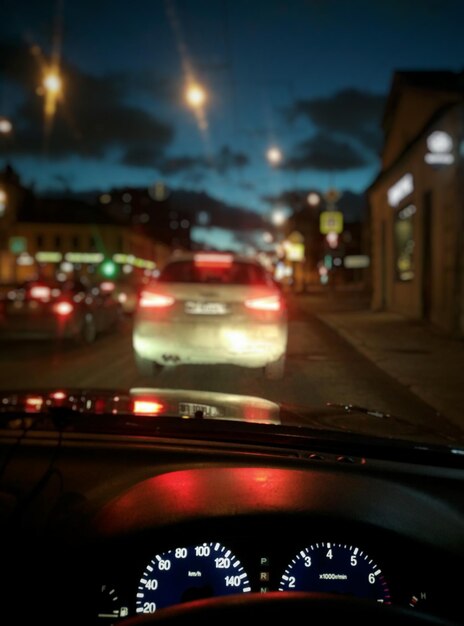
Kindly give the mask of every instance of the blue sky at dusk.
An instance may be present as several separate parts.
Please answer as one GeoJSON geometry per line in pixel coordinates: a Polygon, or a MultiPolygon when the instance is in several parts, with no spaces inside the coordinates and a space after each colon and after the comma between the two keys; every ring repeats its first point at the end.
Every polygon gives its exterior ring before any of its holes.
{"type": "Polygon", "coordinates": [[[464,70],[464,3],[457,0],[410,0],[385,2],[320,0],[135,0],[126,3],[112,0],[48,1],[5,0],[0,28],[0,116],[11,118],[15,133],[3,140],[2,159],[12,162],[26,183],[34,183],[37,191],[66,188],[76,191],[126,186],[150,186],[162,180],[170,187],[205,191],[226,203],[268,213],[274,197],[289,189],[326,189],[333,186],[361,193],[377,174],[382,140],[380,121],[394,70],[444,69],[458,71],[464,70]],[[54,51],[59,53],[64,89],[49,136],[44,140],[43,97],[36,93],[44,64],[49,63],[54,51]],[[182,94],[189,75],[205,87],[209,96],[200,117],[186,103],[182,94]],[[270,145],[280,146],[284,159],[278,167],[269,166],[265,154],[270,145]]]}

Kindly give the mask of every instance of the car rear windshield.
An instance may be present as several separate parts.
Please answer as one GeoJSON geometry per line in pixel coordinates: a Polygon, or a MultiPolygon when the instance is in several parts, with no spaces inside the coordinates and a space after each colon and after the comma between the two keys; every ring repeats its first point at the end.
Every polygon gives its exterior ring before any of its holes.
{"type": "Polygon", "coordinates": [[[268,286],[272,285],[272,279],[268,274],[265,269],[256,264],[243,262],[234,262],[229,264],[217,265],[209,264],[199,265],[192,261],[177,261],[169,264],[164,268],[159,277],[159,282],[192,283],[209,283],[243,285],[264,285],[268,286]]]}

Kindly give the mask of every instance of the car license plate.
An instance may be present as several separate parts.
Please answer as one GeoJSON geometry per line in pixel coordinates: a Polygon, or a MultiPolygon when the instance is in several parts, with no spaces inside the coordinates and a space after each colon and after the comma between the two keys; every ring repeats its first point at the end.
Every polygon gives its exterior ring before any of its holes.
{"type": "Polygon", "coordinates": [[[187,301],[185,304],[185,311],[187,314],[202,315],[223,315],[228,312],[227,305],[221,302],[213,302],[191,301],[187,301]]]}
{"type": "Polygon", "coordinates": [[[217,417],[221,415],[220,411],[217,407],[213,406],[194,403],[182,402],[179,405],[179,411],[181,415],[185,415],[194,416],[197,412],[201,412],[205,417],[217,417]]]}

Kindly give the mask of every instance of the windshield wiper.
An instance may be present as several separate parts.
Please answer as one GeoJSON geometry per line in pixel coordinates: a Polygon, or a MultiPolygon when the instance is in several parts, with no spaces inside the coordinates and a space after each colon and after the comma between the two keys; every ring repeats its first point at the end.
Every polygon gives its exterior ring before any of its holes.
{"type": "MultiPolygon", "coordinates": [[[[349,403],[343,403],[327,402],[325,406],[342,409],[346,414],[359,413],[373,417],[382,420],[391,420],[410,427],[415,426],[413,422],[405,418],[368,407],[366,407],[349,403]]],[[[423,424],[420,425],[421,431],[436,437],[438,435],[455,444],[462,441],[462,432],[460,431],[454,435],[423,424]]]]}
{"type": "Polygon", "coordinates": [[[327,402],[326,405],[330,407],[342,408],[346,413],[356,412],[361,413],[382,419],[394,419],[404,423],[409,423],[403,419],[396,416],[373,409],[365,407],[358,405],[327,402]]]}

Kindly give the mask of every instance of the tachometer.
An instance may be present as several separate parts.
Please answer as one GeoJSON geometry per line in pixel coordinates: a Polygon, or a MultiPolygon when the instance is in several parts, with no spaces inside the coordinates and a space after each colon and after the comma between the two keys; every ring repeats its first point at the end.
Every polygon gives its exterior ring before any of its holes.
{"type": "Polygon", "coordinates": [[[350,595],[362,598],[367,598],[390,605],[391,601],[389,588],[381,570],[375,562],[360,548],[347,544],[324,542],[311,545],[299,551],[285,569],[280,581],[279,591],[308,591],[350,595]]]}
{"type": "Polygon", "coordinates": [[[185,547],[180,547],[155,555],[146,566],[140,579],[136,596],[136,614],[153,613],[160,608],[197,599],[246,592],[250,592],[251,588],[248,576],[240,562],[231,551],[220,543],[211,542],[185,547]]]}

